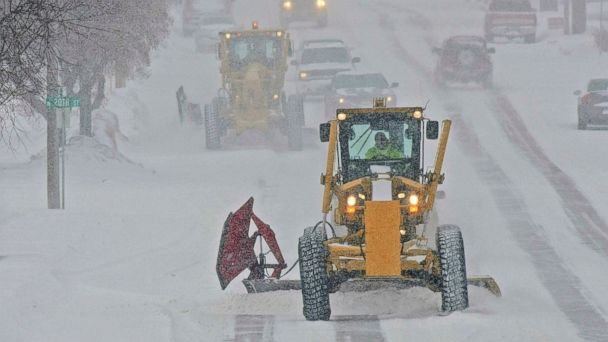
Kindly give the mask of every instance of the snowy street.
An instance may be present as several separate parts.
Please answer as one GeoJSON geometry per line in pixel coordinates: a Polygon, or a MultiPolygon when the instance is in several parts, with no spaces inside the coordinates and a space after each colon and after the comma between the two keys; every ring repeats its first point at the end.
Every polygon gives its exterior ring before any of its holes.
{"type": "MultiPolygon", "coordinates": [[[[464,311],[441,315],[441,295],[424,288],[331,294],[332,320],[308,323],[302,315],[302,297],[299,291],[247,294],[241,282],[244,273],[222,292],[216,274],[217,250],[225,217],[253,196],[255,213],[273,228],[289,267],[298,258],[297,241],[303,230],[321,220],[322,189],[318,176],[325,171],[326,144],[308,141],[301,152],[257,148],[225,151],[206,151],[204,131],[194,125],[180,125],[174,93],[182,84],[191,101],[202,105],[211,101],[221,83],[215,54],[196,54],[192,37],[183,37],[177,8],[170,37],[152,54],[148,77],[130,80],[124,89],[113,89],[104,108],[118,116],[124,138],[118,142],[122,159],[102,153],[94,142],[86,140],[68,145],[66,160],[66,210],[46,210],[46,166],[44,152],[45,123],[32,124],[26,148],[14,152],[0,150],[0,341],[407,341],[608,341],[608,166],[605,130],[576,130],[576,98],[572,91],[583,89],[590,78],[607,77],[608,55],[598,53],[591,34],[565,36],[547,28],[546,17],[560,14],[540,12],[538,40],[535,44],[493,43],[494,87],[488,90],[475,85],[441,88],[432,83],[437,57],[431,50],[453,34],[483,34],[484,3],[464,0],[328,0],[328,27],[296,23],[288,30],[296,48],[301,40],[316,38],[342,38],[362,60],[357,70],[384,73],[389,82],[400,82],[396,92],[400,106],[428,106],[426,114],[435,120],[452,119],[453,125],[444,165],[446,197],[437,202],[440,222],[460,225],[464,236],[468,275],[492,275],[503,291],[500,299],[480,288],[469,286],[470,307],[464,311]]],[[[257,19],[262,27],[279,26],[277,0],[234,1],[234,20],[244,28],[257,19]]],[[[307,119],[318,117],[324,106],[313,99],[305,104],[307,119]]],[[[293,92],[295,75],[290,65],[286,90],[293,92]]],[[[426,151],[425,166],[433,165],[434,147],[426,151]]],[[[299,279],[297,266],[287,278],[299,279]]]]}

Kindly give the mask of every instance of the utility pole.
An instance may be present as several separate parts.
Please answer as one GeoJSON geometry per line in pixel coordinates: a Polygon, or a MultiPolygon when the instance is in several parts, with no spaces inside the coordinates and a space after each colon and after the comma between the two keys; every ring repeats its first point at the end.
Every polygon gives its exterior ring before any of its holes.
{"type": "MultiPolygon", "coordinates": [[[[59,184],[60,180],[59,169],[59,144],[57,124],[57,110],[52,106],[47,106],[47,187],[48,209],[60,209],[60,193],[59,184]]],[[[58,63],[50,50],[47,57],[47,97],[59,96],[58,77],[58,63]]]]}

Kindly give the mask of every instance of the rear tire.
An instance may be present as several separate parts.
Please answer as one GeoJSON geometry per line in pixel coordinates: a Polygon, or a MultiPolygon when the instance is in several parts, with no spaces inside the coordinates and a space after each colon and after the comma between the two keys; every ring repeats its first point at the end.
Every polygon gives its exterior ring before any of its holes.
{"type": "Polygon", "coordinates": [[[441,273],[442,280],[441,283],[442,305],[442,311],[449,312],[466,309],[468,306],[468,295],[464,246],[461,232],[458,226],[452,225],[442,225],[437,228],[436,239],[438,255],[440,259],[441,273]]]}
{"type": "Polygon", "coordinates": [[[303,97],[298,95],[289,95],[287,102],[287,109],[285,114],[286,120],[286,130],[289,150],[298,151],[302,150],[303,146],[302,127],[304,123],[303,101],[303,97]]]}
{"type": "Polygon", "coordinates": [[[211,104],[206,104],[204,107],[205,140],[206,144],[206,148],[209,150],[215,150],[220,149],[221,145],[220,138],[221,140],[220,114],[221,105],[218,98],[214,98],[211,104]]]}
{"type": "Polygon", "coordinates": [[[578,116],[578,129],[581,130],[586,130],[587,128],[587,121],[584,117],[584,116],[579,113],[578,116]]]}
{"type": "Polygon", "coordinates": [[[303,302],[303,313],[306,319],[310,321],[323,320],[329,320],[331,313],[329,297],[329,279],[326,267],[326,260],[328,253],[323,243],[326,239],[323,227],[319,227],[315,230],[312,226],[305,229],[303,236],[299,238],[298,248],[301,283],[303,302]]]}
{"type": "Polygon", "coordinates": [[[532,34],[524,37],[524,43],[529,44],[535,43],[536,38],[535,35],[536,34],[532,34]]]}

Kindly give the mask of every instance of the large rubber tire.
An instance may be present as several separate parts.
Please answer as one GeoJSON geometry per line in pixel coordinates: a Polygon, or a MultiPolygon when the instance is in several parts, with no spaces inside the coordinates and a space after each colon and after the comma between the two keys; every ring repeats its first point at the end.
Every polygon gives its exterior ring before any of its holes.
{"type": "Polygon", "coordinates": [[[529,44],[535,43],[536,39],[536,35],[534,34],[523,37],[525,38],[524,39],[524,43],[529,44]]]}
{"type": "Polygon", "coordinates": [[[287,102],[287,107],[285,112],[286,124],[286,131],[288,143],[288,150],[299,151],[303,149],[302,127],[304,122],[303,97],[298,95],[289,95],[287,102]]]}
{"type": "Polygon", "coordinates": [[[581,130],[586,130],[587,128],[587,121],[583,115],[579,112],[578,115],[578,129],[581,130]]]}
{"type": "Polygon", "coordinates": [[[323,320],[329,320],[331,313],[329,297],[329,289],[330,285],[326,267],[326,260],[328,253],[323,243],[326,239],[323,227],[314,228],[310,227],[305,229],[303,236],[299,238],[298,248],[300,272],[303,302],[303,313],[306,319],[310,321],[323,320]]]}
{"type": "Polygon", "coordinates": [[[454,225],[442,225],[437,228],[436,237],[437,250],[440,259],[441,273],[441,281],[442,311],[449,312],[466,309],[468,306],[468,295],[466,269],[463,239],[459,227],[454,225]]]}
{"type": "Polygon", "coordinates": [[[210,150],[215,150],[220,149],[221,145],[221,135],[220,118],[219,116],[221,104],[217,98],[214,98],[211,104],[206,104],[204,108],[205,139],[206,144],[206,148],[210,150]]]}

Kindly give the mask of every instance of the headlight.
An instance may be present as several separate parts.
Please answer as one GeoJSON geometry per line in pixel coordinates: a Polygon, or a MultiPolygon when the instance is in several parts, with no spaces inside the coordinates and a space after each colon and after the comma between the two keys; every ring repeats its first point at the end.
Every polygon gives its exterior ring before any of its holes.
{"type": "Polygon", "coordinates": [[[230,39],[231,37],[231,33],[226,33],[225,36],[226,39],[230,39]]]}
{"type": "Polygon", "coordinates": [[[418,110],[416,110],[415,112],[414,110],[413,117],[417,119],[423,118],[422,117],[422,111],[418,110]]]}
{"type": "Polygon", "coordinates": [[[301,72],[299,75],[300,78],[303,79],[307,78],[307,76],[308,76],[306,72],[301,72]]]}
{"type": "Polygon", "coordinates": [[[353,195],[351,195],[347,197],[347,205],[350,206],[355,206],[357,204],[357,200],[355,196],[353,195]]]}
{"type": "Polygon", "coordinates": [[[327,5],[326,4],[325,0],[317,0],[316,2],[316,6],[319,8],[323,8],[327,5]]]}
{"type": "Polygon", "coordinates": [[[343,98],[339,98],[338,102],[341,104],[343,104],[345,101],[345,99],[343,98]]]}
{"type": "Polygon", "coordinates": [[[391,102],[393,100],[392,97],[393,96],[389,96],[386,98],[387,102],[391,102]]]}
{"type": "Polygon", "coordinates": [[[279,99],[279,95],[278,94],[274,94],[273,97],[274,100],[278,100],[279,99]]]}
{"type": "Polygon", "coordinates": [[[408,200],[410,205],[418,205],[419,201],[418,195],[414,194],[411,194],[408,200]]]}
{"type": "Polygon", "coordinates": [[[292,5],[291,1],[286,1],[284,2],[283,3],[283,8],[288,10],[289,9],[293,8],[292,7],[292,5]]]}

